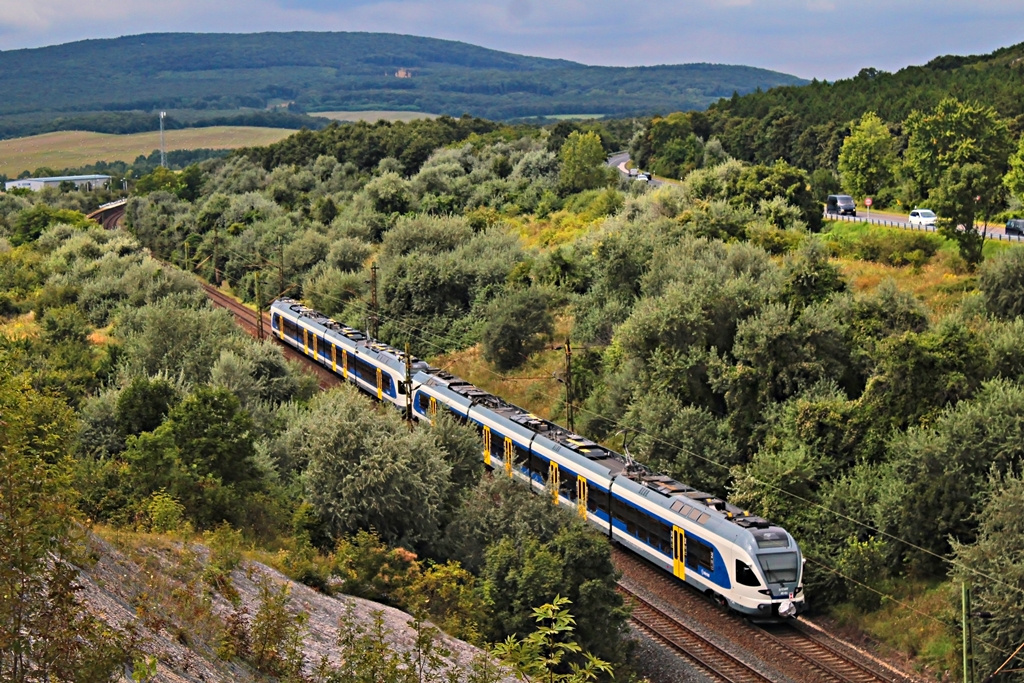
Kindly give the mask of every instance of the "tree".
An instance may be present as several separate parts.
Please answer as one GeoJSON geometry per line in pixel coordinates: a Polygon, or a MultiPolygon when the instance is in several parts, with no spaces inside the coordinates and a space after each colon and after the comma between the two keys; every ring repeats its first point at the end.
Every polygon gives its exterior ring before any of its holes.
{"type": "Polygon", "coordinates": [[[77,576],[72,508],[66,476],[70,445],[75,428],[72,410],[57,399],[33,391],[26,377],[14,375],[7,359],[0,357],[0,597],[0,679],[13,682],[55,680],[105,681],[119,679],[131,654],[131,645],[124,633],[106,626],[89,614],[75,595],[80,588],[77,576]]]}
{"type": "Polygon", "coordinates": [[[1009,320],[1024,315],[1024,250],[1010,249],[999,256],[986,262],[980,273],[979,287],[984,296],[987,309],[998,318],[1009,320]]]}
{"type": "Polygon", "coordinates": [[[1011,194],[1024,202],[1024,136],[1022,136],[1018,144],[1017,150],[1009,157],[1008,164],[1008,169],[1003,179],[1003,185],[1011,194]]]}
{"type": "Polygon", "coordinates": [[[135,184],[134,189],[134,193],[138,195],[142,195],[161,190],[180,196],[185,191],[181,176],[163,166],[159,166],[150,173],[140,178],[135,184]]]}
{"type": "Polygon", "coordinates": [[[938,232],[958,245],[959,254],[966,262],[972,272],[983,259],[984,233],[979,233],[975,226],[975,218],[980,211],[986,217],[991,214],[993,201],[983,199],[985,191],[996,193],[1000,186],[995,185],[991,172],[978,162],[949,167],[943,175],[939,186],[931,192],[930,197],[934,209],[938,215],[938,232]]]}
{"type": "Polygon", "coordinates": [[[839,167],[840,179],[845,190],[856,197],[862,197],[877,193],[892,182],[895,163],[895,156],[892,137],[885,123],[873,112],[866,112],[854,126],[851,135],[844,140],[839,159],[839,167]]]}
{"type": "Polygon", "coordinates": [[[583,133],[572,131],[562,146],[559,154],[562,165],[559,178],[560,186],[566,195],[602,186],[607,179],[604,171],[605,153],[599,136],[593,131],[583,133]]]}
{"type": "Polygon", "coordinates": [[[1002,202],[1003,179],[1011,144],[1007,126],[994,109],[977,103],[960,101],[955,98],[945,98],[929,113],[912,112],[904,124],[908,134],[908,146],[904,156],[904,169],[914,185],[918,196],[930,198],[940,217],[940,231],[958,243],[962,255],[971,267],[980,262],[982,241],[974,229],[975,216],[989,217],[1002,202]]]}
{"type": "Polygon", "coordinates": [[[355,390],[343,389],[316,396],[306,413],[291,421],[275,450],[295,459],[289,466],[304,465],[303,479],[310,502],[328,530],[335,538],[361,530],[374,529],[386,543],[415,547],[436,541],[447,512],[451,486],[451,468],[431,430],[410,430],[396,412],[375,413],[355,390]]]}
{"type": "Polygon", "coordinates": [[[577,622],[566,607],[572,602],[566,598],[556,595],[552,601],[534,609],[533,618],[538,628],[522,639],[511,636],[494,648],[494,653],[524,678],[550,683],[584,683],[598,679],[600,674],[613,674],[613,669],[609,663],[587,652],[570,638],[577,622]],[[559,673],[568,662],[569,672],[559,673]],[[582,656],[583,663],[569,661],[582,656]]]}
{"type": "Polygon", "coordinates": [[[67,209],[59,209],[40,203],[29,209],[24,210],[17,214],[13,221],[13,231],[10,239],[12,245],[17,246],[34,241],[42,234],[45,229],[53,225],[66,224],[79,228],[83,228],[89,225],[95,225],[80,212],[67,209]]]}
{"type": "MultiPolygon", "coordinates": [[[[991,615],[988,619],[975,619],[974,624],[979,670],[984,673],[993,673],[1024,640],[1024,623],[1021,619],[1021,597],[1024,592],[1024,479],[1018,476],[993,476],[988,483],[989,493],[978,514],[978,539],[972,544],[953,542],[956,561],[953,573],[955,579],[972,585],[973,595],[972,606],[991,615]]],[[[1020,670],[1024,663],[1019,652],[1007,668],[1020,670]]]]}
{"type": "Polygon", "coordinates": [[[553,321],[547,310],[547,297],[537,289],[515,290],[510,294],[497,298],[488,305],[485,314],[486,324],[482,337],[483,357],[500,371],[507,371],[523,365],[530,354],[542,347],[544,338],[553,332],[553,321]]]}

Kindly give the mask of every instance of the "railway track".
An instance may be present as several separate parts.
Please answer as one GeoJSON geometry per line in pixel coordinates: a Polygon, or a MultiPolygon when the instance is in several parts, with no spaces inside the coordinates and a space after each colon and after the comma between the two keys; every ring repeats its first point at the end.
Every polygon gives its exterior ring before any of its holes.
{"type": "MultiPolygon", "coordinates": [[[[259,326],[256,312],[214,286],[204,282],[202,286],[207,296],[214,305],[225,309],[232,314],[236,322],[249,334],[255,338],[259,338],[259,326]]],[[[340,385],[342,380],[292,347],[284,344],[278,344],[283,351],[286,358],[301,362],[301,367],[317,378],[320,388],[325,389],[340,385]]],[[[264,338],[273,339],[271,324],[269,315],[263,313],[263,330],[264,338]]]]}
{"type": "Polygon", "coordinates": [[[768,682],[772,680],[710,641],[680,621],[661,610],[628,588],[620,584],[618,588],[632,607],[631,621],[636,628],[655,640],[665,645],[715,680],[731,683],[768,682]]]}
{"type": "MultiPolygon", "coordinates": [[[[618,589],[633,606],[631,620],[636,628],[715,680],[735,683],[775,681],[780,680],[843,683],[910,682],[914,679],[877,660],[870,666],[864,663],[865,653],[858,657],[844,650],[849,649],[812,632],[798,622],[762,628],[717,607],[697,592],[669,577],[632,553],[613,547],[612,555],[616,566],[634,581],[702,624],[726,625],[721,632],[736,645],[736,649],[763,663],[761,668],[748,664],[645,598],[620,580],[618,589]]],[[[203,289],[213,304],[229,311],[241,327],[254,337],[259,335],[257,313],[212,285],[203,282],[203,289]]],[[[318,378],[322,389],[341,384],[340,379],[292,347],[280,344],[287,358],[302,361],[302,366],[318,378]]],[[[272,337],[269,316],[264,314],[263,335],[272,337]]]]}
{"type": "MultiPolygon", "coordinates": [[[[809,681],[835,683],[909,683],[915,679],[866,654],[820,634],[814,633],[799,621],[767,626],[756,626],[740,616],[725,611],[688,586],[683,585],[634,555],[617,548],[613,550],[613,560],[629,582],[636,584],[702,625],[717,630],[718,637],[733,641],[737,649],[762,662],[758,670],[770,680],[809,681]]],[[[669,617],[678,624],[678,619],[669,617]]]]}

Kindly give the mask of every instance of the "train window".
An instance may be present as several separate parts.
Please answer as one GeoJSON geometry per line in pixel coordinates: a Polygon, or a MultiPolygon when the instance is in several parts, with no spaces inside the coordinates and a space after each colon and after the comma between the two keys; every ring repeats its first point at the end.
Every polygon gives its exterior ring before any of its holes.
{"type": "Polygon", "coordinates": [[[703,513],[698,517],[696,521],[700,524],[702,525],[706,524],[710,517],[707,513],[703,513]]]}
{"type": "Polygon", "coordinates": [[[749,565],[738,559],[735,561],[736,569],[736,581],[741,585],[755,587],[761,586],[760,581],[749,565]]]}
{"type": "Polygon", "coordinates": [[[755,539],[759,548],[763,549],[772,548],[785,548],[789,546],[788,537],[784,532],[777,530],[763,530],[754,533],[755,539]]]}
{"type": "Polygon", "coordinates": [[[710,572],[713,571],[713,552],[712,547],[694,537],[687,535],[685,564],[692,568],[703,568],[710,572]]]}
{"type": "Polygon", "coordinates": [[[531,457],[529,460],[529,465],[530,475],[533,480],[542,483],[546,483],[549,465],[548,466],[548,461],[540,457],[531,457]]]}
{"type": "Polygon", "coordinates": [[[671,510],[676,512],[680,512],[683,509],[684,505],[681,501],[675,501],[671,506],[671,510]]]}
{"type": "Polygon", "coordinates": [[[529,474],[530,458],[529,451],[516,444],[514,447],[514,464],[519,470],[525,474],[529,474]]]}
{"type": "Polygon", "coordinates": [[[382,374],[381,383],[381,388],[384,393],[390,392],[391,390],[392,379],[390,375],[385,373],[386,374],[382,374]]]}
{"type": "Polygon", "coordinates": [[[693,508],[687,514],[688,518],[692,520],[696,520],[700,516],[701,512],[698,508],[693,508]]]}
{"type": "Polygon", "coordinates": [[[560,495],[568,500],[575,501],[577,496],[576,483],[577,479],[575,474],[563,467],[559,467],[560,471],[560,481],[559,483],[560,495]]]}
{"type": "Polygon", "coordinates": [[[429,414],[430,398],[428,395],[422,392],[418,392],[418,404],[421,412],[425,414],[429,414]]]}
{"type": "Polygon", "coordinates": [[[798,568],[797,556],[796,553],[780,553],[778,554],[766,554],[758,555],[758,559],[769,583],[773,583],[792,582],[797,580],[798,568]]]}

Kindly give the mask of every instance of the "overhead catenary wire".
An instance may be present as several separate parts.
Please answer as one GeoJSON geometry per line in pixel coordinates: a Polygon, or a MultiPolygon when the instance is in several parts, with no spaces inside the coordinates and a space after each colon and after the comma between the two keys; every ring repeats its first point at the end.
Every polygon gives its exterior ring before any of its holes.
{"type": "MultiPolygon", "coordinates": [[[[914,543],[804,497],[783,487],[748,475],[750,481],[814,508],[840,518],[871,533],[885,538],[935,558],[944,563],[1007,588],[1024,594],[1024,588],[1007,583],[992,575],[920,546],[914,543]]],[[[627,428],[644,435],[655,442],[673,449],[725,471],[731,471],[731,466],[710,458],[635,426],[626,425],[623,421],[599,413],[583,406],[575,406],[576,411],[583,412],[623,429],[627,428]]],[[[443,354],[450,353],[448,348],[431,340],[426,336],[433,333],[414,323],[402,320],[397,316],[389,316],[388,321],[406,334],[443,354]]],[[[345,288],[346,293],[352,294],[354,298],[347,300],[321,292],[320,296],[333,300],[347,307],[354,306],[367,313],[369,306],[359,299],[364,294],[345,288]]],[[[483,371],[502,381],[506,382],[509,378],[485,366],[483,371]]],[[[815,562],[842,577],[842,574],[819,560],[815,562]]],[[[539,395],[554,400],[562,397],[541,391],[539,395]]],[[[235,254],[246,259],[249,265],[254,265],[247,255],[231,250],[235,254]]],[[[286,291],[299,286],[295,283],[290,283],[286,291]]],[[[456,360],[452,359],[444,370],[456,360]]]]}
{"type": "MultiPolygon", "coordinates": [[[[925,548],[838,511],[834,510],[782,487],[753,477],[748,478],[755,483],[778,492],[814,508],[845,520],[874,534],[884,537],[935,558],[942,562],[961,569],[969,573],[1024,594],[1024,588],[1007,583],[992,575],[925,548]]],[[[674,449],[725,471],[731,470],[731,466],[717,461],[653,434],[641,428],[625,424],[621,421],[601,414],[582,406],[577,406],[576,409],[623,429],[629,429],[646,436],[655,442],[674,449]]],[[[444,353],[449,352],[444,346],[437,344],[422,336],[414,333],[409,329],[407,333],[444,353]]],[[[503,381],[508,378],[485,366],[484,371],[503,381]]],[[[542,396],[551,399],[561,398],[550,393],[538,392],[542,396]]],[[[411,328],[429,334],[428,330],[410,324],[411,328]]],[[[392,318],[391,323],[401,327],[407,327],[392,318]]],[[[340,303],[353,303],[357,305],[365,305],[357,301],[344,302],[339,300],[340,303]]],[[[326,294],[326,298],[336,298],[326,294]]]]}

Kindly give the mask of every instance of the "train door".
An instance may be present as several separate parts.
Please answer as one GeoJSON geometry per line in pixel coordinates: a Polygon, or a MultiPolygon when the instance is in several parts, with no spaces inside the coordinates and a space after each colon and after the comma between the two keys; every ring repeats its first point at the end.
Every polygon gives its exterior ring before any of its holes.
{"type": "Polygon", "coordinates": [[[558,465],[555,461],[549,461],[549,471],[548,484],[551,490],[552,496],[552,503],[557,505],[559,497],[560,477],[560,471],[558,465]]]}
{"type": "Polygon", "coordinates": [[[275,314],[274,318],[277,322],[277,326],[276,330],[278,334],[279,339],[283,341],[285,337],[284,332],[284,320],[279,315],[275,314]]]}
{"type": "Polygon", "coordinates": [[[336,345],[332,343],[331,346],[331,364],[333,372],[337,373],[337,349],[336,345]]]}
{"type": "Polygon", "coordinates": [[[504,442],[503,456],[504,460],[504,468],[507,475],[511,478],[512,476],[512,471],[514,456],[514,443],[510,437],[505,437],[504,442]]]}
{"type": "Polygon", "coordinates": [[[432,419],[436,418],[437,412],[437,402],[435,397],[431,396],[429,402],[429,414],[432,419]]]}
{"type": "Polygon", "coordinates": [[[307,329],[303,327],[303,337],[304,351],[308,356],[309,350],[309,333],[307,329]]]}
{"type": "Polygon", "coordinates": [[[588,485],[587,480],[581,475],[577,475],[577,511],[580,517],[585,520],[587,519],[588,507],[588,485]]]}
{"type": "Polygon", "coordinates": [[[318,337],[314,334],[312,334],[312,354],[314,358],[318,358],[318,337]]]}
{"type": "Polygon", "coordinates": [[[487,467],[491,465],[491,432],[489,426],[483,425],[483,455],[484,463],[487,467]]]}
{"type": "Polygon", "coordinates": [[[342,349],[342,370],[343,378],[347,380],[348,378],[348,362],[347,351],[344,349],[342,349]]]}
{"type": "Polygon", "coordinates": [[[678,527],[673,527],[672,535],[673,557],[673,572],[675,576],[681,579],[685,579],[685,563],[686,545],[685,532],[678,527]]]}
{"type": "Polygon", "coordinates": [[[376,368],[377,396],[379,400],[383,400],[383,385],[382,372],[381,368],[376,368]]]}

